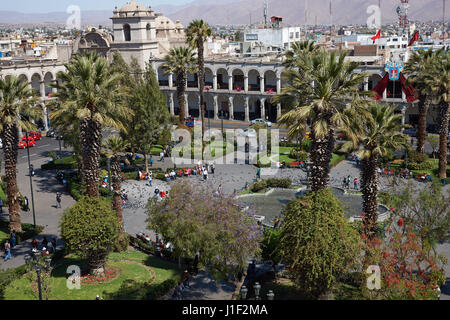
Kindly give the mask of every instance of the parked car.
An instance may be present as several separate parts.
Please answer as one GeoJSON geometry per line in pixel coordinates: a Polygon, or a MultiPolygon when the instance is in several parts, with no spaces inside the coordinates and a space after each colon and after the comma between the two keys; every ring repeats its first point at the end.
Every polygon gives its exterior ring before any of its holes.
{"type": "Polygon", "coordinates": [[[189,117],[185,119],[185,123],[186,127],[191,128],[193,128],[195,124],[195,120],[194,117],[189,117]]]}
{"type": "Polygon", "coordinates": [[[18,146],[19,149],[23,149],[27,148],[27,144],[29,148],[34,146],[34,141],[30,140],[28,140],[28,144],[26,140],[21,140],[23,141],[19,141],[18,146]]]}
{"type": "Polygon", "coordinates": [[[250,122],[252,126],[253,125],[256,124],[256,123],[266,125],[269,127],[272,127],[272,123],[269,121],[267,121],[263,119],[255,119],[250,122]]]}
{"type": "Polygon", "coordinates": [[[237,134],[237,136],[243,137],[254,138],[252,137],[256,138],[257,136],[256,130],[255,130],[251,128],[246,128],[248,129],[240,130],[237,134]]]}
{"type": "Polygon", "coordinates": [[[27,136],[24,136],[21,141],[23,142],[27,142],[28,141],[31,145],[32,146],[34,146],[36,142],[35,141],[33,138],[34,137],[28,136],[28,140],[27,140],[27,136]]]}
{"type": "Polygon", "coordinates": [[[55,137],[56,135],[56,130],[53,128],[49,128],[49,129],[46,134],[47,137],[55,137]]]}
{"type": "Polygon", "coordinates": [[[42,135],[40,131],[36,131],[38,132],[29,132],[28,135],[30,136],[36,141],[40,140],[42,137],[42,135]]]}

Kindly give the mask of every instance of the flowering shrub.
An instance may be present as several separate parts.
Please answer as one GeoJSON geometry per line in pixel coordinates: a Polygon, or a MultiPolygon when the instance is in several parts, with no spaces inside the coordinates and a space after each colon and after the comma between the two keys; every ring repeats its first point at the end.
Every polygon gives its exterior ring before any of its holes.
{"type": "Polygon", "coordinates": [[[212,185],[200,186],[187,181],[177,181],[173,186],[169,195],[163,201],[157,202],[154,198],[148,202],[148,228],[154,230],[162,235],[164,241],[172,243],[174,257],[194,257],[199,250],[199,262],[208,267],[210,271],[218,276],[222,276],[228,273],[236,274],[240,268],[246,265],[248,258],[259,254],[259,243],[262,237],[262,229],[253,217],[254,213],[250,211],[243,211],[234,198],[217,192],[212,185]]]}
{"type": "Polygon", "coordinates": [[[120,273],[120,271],[116,269],[112,269],[114,270],[109,270],[104,272],[104,274],[100,275],[94,275],[90,274],[86,271],[81,273],[81,284],[84,285],[95,285],[103,283],[108,282],[116,278],[120,273]]]}
{"type": "Polygon", "coordinates": [[[404,219],[396,216],[390,228],[386,229],[386,238],[383,242],[379,237],[369,241],[363,233],[363,238],[365,240],[365,260],[362,265],[379,265],[381,273],[381,289],[377,290],[368,291],[363,283],[363,294],[369,298],[376,299],[426,300],[437,298],[437,288],[441,286],[445,281],[445,273],[441,265],[448,263],[445,256],[436,254],[424,248],[421,244],[420,238],[417,234],[413,232],[413,226],[406,223],[404,219]]]}

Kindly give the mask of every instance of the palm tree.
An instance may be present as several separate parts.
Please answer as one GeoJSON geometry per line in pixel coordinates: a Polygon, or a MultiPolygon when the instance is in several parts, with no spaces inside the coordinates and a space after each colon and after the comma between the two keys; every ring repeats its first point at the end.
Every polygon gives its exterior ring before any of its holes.
{"type": "Polygon", "coordinates": [[[200,103],[202,110],[201,118],[202,120],[202,140],[203,152],[206,146],[205,137],[205,132],[206,124],[204,120],[204,116],[206,111],[206,105],[204,97],[205,76],[204,59],[204,44],[208,38],[212,36],[212,30],[208,24],[202,20],[193,20],[189,25],[186,30],[186,34],[187,42],[192,48],[196,48],[198,53],[198,67],[199,83],[200,103]]]}
{"type": "Polygon", "coordinates": [[[386,154],[391,150],[397,150],[403,148],[406,144],[405,137],[400,133],[402,128],[401,121],[402,116],[399,114],[395,114],[396,106],[391,106],[384,104],[380,104],[375,102],[368,107],[369,115],[360,116],[351,111],[344,116],[347,125],[342,128],[349,140],[342,148],[349,150],[355,150],[362,160],[361,173],[362,178],[361,185],[363,196],[363,211],[365,216],[363,220],[367,237],[371,240],[376,234],[376,230],[378,215],[378,204],[377,200],[378,190],[378,175],[377,171],[378,159],[386,154]]]}
{"type": "MultiPolygon", "coordinates": [[[[313,164],[311,171],[310,182],[312,191],[322,190],[329,185],[330,162],[335,143],[334,136],[335,130],[342,125],[342,112],[350,102],[358,100],[359,96],[369,94],[364,92],[359,92],[359,87],[367,74],[354,72],[359,65],[344,61],[346,56],[345,52],[338,54],[334,52],[330,54],[321,49],[309,55],[302,55],[296,58],[294,67],[287,68],[283,73],[283,77],[287,84],[282,90],[281,94],[274,97],[274,102],[281,104],[291,110],[286,114],[285,119],[310,119],[312,128],[311,133],[311,160],[313,164]]],[[[364,113],[366,109],[357,103],[351,103],[352,107],[364,113]]]]}
{"type": "Polygon", "coordinates": [[[128,144],[121,138],[117,136],[110,136],[103,146],[110,151],[109,155],[111,160],[110,167],[111,165],[111,179],[113,190],[113,208],[116,212],[117,216],[119,220],[120,234],[124,233],[123,232],[123,216],[121,194],[121,177],[120,158],[119,153],[123,152],[126,148],[128,144]]]}
{"type": "Polygon", "coordinates": [[[316,45],[314,41],[310,40],[303,40],[305,41],[295,42],[291,44],[291,49],[286,51],[285,54],[285,61],[282,63],[287,67],[291,67],[295,66],[296,59],[300,56],[307,54],[314,53],[318,51],[320,47],[316,45]]]}
{"type": "Polygon", "coordinates": [[[9,227],[10,231],[22,232],[19,199],[19,192],[17,184],[17,172],[18,138],[18,131],[24,129],[28,131],[35,128],[27,119],[33,118],[38,119],[42,117],[42,109],[36,104],[38,100],[27,82],[24,82],[15,76],[8,76],[5,80],[0,78],[0,136],[3,146],[5,165],[5,178],[7,185],[7,196],[10,220],[9,227]]]}
{"type": "Polygon", "coordinates": [[[122,120],[130,116],[131,112],[123,103],[126,94],[120,84],[121,74],[113,70],[109,65],[106,59],[93,52],[87,52],[76,56],[66,66],[67,72],[59,73],[58,77],[62,80],[62,84],[52,85],[59,90],[53,96],[59,99],[54,103],[54,110],[50,117],[52,121],[61,118],[69,119],[75,116],[79,123],[79,133],[82,158],[83,178],[86,184],[88,197],[98,197],[99,167],[102,131],[103,126],[123,129],[122,120]]]}
{"type": "Polygon", "coordinates": [[[179,126],[181,127],[185,127],[185,120],[186,116],[185,111],[185,90],[187,78],[187,72],[192,74],[198,71],[196,66],[197,62],[194,51],[189,47],[179,47],[177,48],[172,48],[169,53],[165,58],[166,62],[164,63],[165,73],[173,73],[176,75],[177,93],[177,98],[180,109],[179,126]]]}
{"type": "Polygon", "coordinates": [[[431,48],[427,51],[421,49],[417,51],[414,51],[412,55],[406,64],[404,73],[408,75],[408,80],[407,82],[414,86],[414,87],[418,93],[418,97],[419,101],[418,106],[419,111],[417,152],[421,153],[425,153],[426,128],[428,111],[432,102],[432,95],[429,87],[426,83],[427,74],[431,71],[433,63],[435,62],[436,57],[442,54],[443,50],[435,51],[431,48]]]}
{"type": "Polygon", "coordinates": [[[447,169],[447,150],[449,126],[450,114],[449,102],[450,90],[450,53],[446,53],[438,56],[434,63],[431,71],[425,80],[431,91],[434,97],[433,103],[437,105],[439,109],[440,118],[439,133],[439,177],[443,182],[447,177],[446,171],[447,169]]]}

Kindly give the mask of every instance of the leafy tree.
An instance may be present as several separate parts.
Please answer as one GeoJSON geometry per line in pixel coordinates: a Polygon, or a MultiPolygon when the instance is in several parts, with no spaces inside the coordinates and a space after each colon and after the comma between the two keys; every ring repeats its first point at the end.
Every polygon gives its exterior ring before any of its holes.
{"type": "Polygon", "coordinates": [[[282,261],[280,242],[281,236],[282,236],[281,229],[272,229],[266,228],[262,231],[264,236],[261,242],[262,259],[267,260],[271,260],[274,266],[282,261]]]}
{"type": "Polygon", "coordinates": [[[186,116],[185,109],[185,90],[187,78],[187,73],[194,74],[197,70],[197,60],[193,51],[191,47],[179,47],[177,48],[172,48],[169,53],[165,58],[166,62],[164,63],[165,73],[173,73],[176,75],[177,95],[178,104],[180,108],[179,126],[185,127],[185,120],[186,116]]]}
{"type": "Polygon", "coordinates": [[[197,48],[198,64],[199,87],[200,99],[200,105],[202,109],[201,117],[202,121],[202,158],[206,147],[205,134],[206,123],[204,118],[206,111],[206,104],[204,96],[205,79],[204,56],[204,44],[208,38],[212,36],[212,30],[208,24],[202,20],[193,20],[188,26],[186,30],[186,39],[188,44],[193,48],[197,48]]]}
{"type": "Polygon", "coordinates": [[[428,135],[426,139],[426,140],[430,145],[432,148],[432,152],[434,160],[436,158],[436,154],[439,149],[439,145],[440,141],[439,142],[439,137],[431,135],[428,135]]]}
{"type": "Polygon", "coordinates": [[[395,114],[396,106],[382,105],[378,103],[374,103],[368,107],[368,115],[363,117],[356,115],[352,110],[344,115],[346,125],[344,131],[350,140],[344,144],[343,148],[349,150],[356,150],[362,161],[361,171],[362,175],[361,187],[363,195],[363,210],[365,229],[368,233],[367,235],[370,239],[375,236],[377,231],[378,207],[378,203],[377,199],[379,183],[377,169],[379,158],[388,154],[389,150],[396,150],[401,148],[406,144],[404,136],[400,133],[401,129],[401,115],[395,114]]]}
{"type": "Polygon", "coordinates": [[[311,160],[313,164],[310,177],[311,187],[313,191],[321,190],[327,187],[329,182],[330,164],[335,143],[334,135],[336,130],[343,125],[342,116],[344,108],[353,108],[359,111],[355,113],[364,114],[365,110],[361,103],[357,103],[359,96],[368,95],[368,93],[358,91],[360,86],[367,74],[354,72],[358,64],[345,61],[346,52],[338,54],[334,52],[330,54],[322,49],[312,53],[298,56],[291,66],[285,69],[282,76],[287,84],[278,95],[273,98],[274,103],[280,103],[290,110],[283,116],[286,121],[294,123],[309,118],[311,122],[311,160]],[[354,103],[348,105],[349,100],[354,103]]]}
{"type": "Polygon", "coordinates": [[[289,203],[283,211],[283,223],[281,227],[281,251],[283,259],[286,263],[292,280],[308,295],[313,298],[318,298],[330,293],[335,283],[347,272],[350,265],[356,259],[358,251],[358,234],[350,225],[344,215],[344,209],[339,201],[328,188],[311,193],[289,203]]]}
{"type": "Polygon", "coordinates": [[[148,156],[151,152],[152,147],[170,128],[169,124],[170,116],[167,106],[166,96],[161,91],[153,69],[148,64],[144,76],[140,77],[136,80],[136,84],[133,91],[132,102],[135,114],[134,123],[130,124],[130,130],[129,135],[137,149],[144,154],[145,170],[148,171],[148,156]]]}
{"type": "Polygon", "coordinates": [[[242,210],[234,198],[215,191],[214,186],[199,186],[185,181],[175,183],[170,191],[169,196],[162,201],[150,200],[148,206],[148,227],[162,235],[165,241],[173,244],[174,249],[173,253],[175,257],[193,257],[199,252],[199,262],[204,265],[216,277],[223,277],[228,274],[237,274],[247,263],[247,259],[259,254],[259,242],[262,237],[262,232],[251,212],[242,210]]]}
{"type": "Polygon", "coordinates": [[[291,49],[286,51],[285,54],[285,59],[283,63],[286,67],[294,67],[295,65],[296,59],[301,56],[317,52],[318,51],[320,47],[316,45],[314,41],[310,40],[305,40],[303,41],[295,42],[291,44],[291,49]]]}
{"type": "Polygon", "coordinates": [[[87,260],[90,272],[94,274],[100,274],[104,273],[104,269],[108,255],[112,250],[119,236],[119,222],[115,212],[111,207],[110,203],[100,198],[83,197],[73,206],[65,211],[60,222],[61,234],[67,249],[81,258],[87,260]]]}
{"type": "Polygon", "coordinates": [[[17,166],[18,131],[23,129],[30,130],[35,127],[28,121],[30,118],[39,119],[42,115],[42,110],[39,110],[39,106],[36,106],[37,99],[33,92],[29,87],[29,83],[25,82],[14,76],[9,76],[4,79],[0,79],[0,136],[3,146],[5,165],[5,180],[7,184],[7,189],[10,223],[9,225],[10,231],[22,232],[19,198],[19,192],[17,184],[17,166]]]}
{"type": "Polygon", "coordinates": [[[112,127],[120,130],[124,128],[121,121],[130,115],[130,110],[124,103],[124,97],[125,93],[120,86],[120,79],[122,75],[115,71],[109,65],[106,59],[93,52],[88,52],[75,56],[66,66],[67,72],[62,72],[57,75],[63,83],[51,85],[58,89],[54,96],[59,99],[53,103],[55,110],[51,115],[52,122],[60,117],[61,122],[65,122],[69,125],[68,119],[76,118],[79,125],[79,134],[82,158],[83,179],[86,183],[88,196],[98,197],[99,168],[102,130],[103,127],[112,127]]]}
{"type": "Polygon", "coordinates": [[[448,240],[450,237],[448,233],[450,229],[450,212],[448,204],[449,194],[445,195],[440,184],[435,182],[428,188],[424,188],[418,192],[414,191],[413,186],[410,184],[398,195],[397,200],[396,213],[407,223],[411,225],[414,231],[419,237],[421,245],[424,250],[435,250],[438,243],[448,240]]]}

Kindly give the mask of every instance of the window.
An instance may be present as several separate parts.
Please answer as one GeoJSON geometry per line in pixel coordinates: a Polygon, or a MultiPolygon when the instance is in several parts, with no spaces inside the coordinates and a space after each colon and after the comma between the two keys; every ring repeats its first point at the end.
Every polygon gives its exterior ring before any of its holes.
{"type": "Polygon", "coordinates": [[[290,39],[293,39],[294,37],[294,32],[290,32],[290,39]]]}
{"type": "Polygon", "coordinates": [[[150,24],[147,24],[146,29],[147,36],[147,40],[150,40],[151,38],[151,28],[150,24]]]}
{"type": "Polygon", "coordinates": [[[296,37],[297,39],[300,38],[300,32],[296,32],[296,37]]]}
{"type": "Polygon", "coordinates": [[[123,27],[124,36],[124,40],[127,41],[131,41],[131,29],[129,24],[125,24],[123,27]]]}

